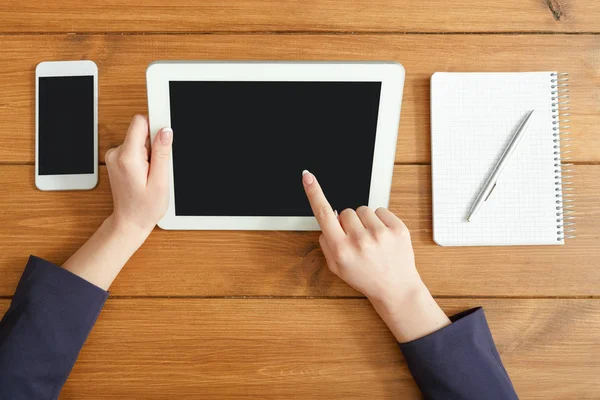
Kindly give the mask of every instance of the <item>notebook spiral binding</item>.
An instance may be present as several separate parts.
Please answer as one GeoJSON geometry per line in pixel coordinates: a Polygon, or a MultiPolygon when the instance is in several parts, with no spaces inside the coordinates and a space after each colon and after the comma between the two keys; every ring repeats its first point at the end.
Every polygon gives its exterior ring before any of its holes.
{"type": "Polygon", "coordinates": [[[565,175],[572,172],[573,164],[568,161],[573,157],[567,155],[572,151],[567,149],[571,146],[569,119],[570,114],[569,99],[569,73],[551,73],[551,91],[554,145],[554,155],[556,203],[557,241],[561,242],[567,239],[575,238],[575,212],[573,204],[573,198],[572,175],[565,175]]]}

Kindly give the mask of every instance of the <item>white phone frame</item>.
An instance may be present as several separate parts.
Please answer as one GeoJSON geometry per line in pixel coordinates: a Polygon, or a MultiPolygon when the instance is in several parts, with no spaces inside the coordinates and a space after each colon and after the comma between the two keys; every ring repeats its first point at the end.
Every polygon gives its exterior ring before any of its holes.
{"type": "MultiPolygon", "coordinates": [[[[158,61],[150,64],[146,70],[150,129],[152,143],[160,128],[171,126],[170,112],[169,81],[348,81],[367,81],[382,82],[368,207],[388,207],[392,181],[405,72],[401,64],[393,62],[221,62],[215,61],[189,62],[158,61]]],[[[162,229],[175,230],[319,230],[319,226],[314,217],[296,216],[176,216],[175,211],[175,198],[173,180],[173,166],[171,161],[170,180],[170,200],[167,212],[158,224],[162,229]]]]}
{"type": "Polygon", "coordinates": [[[57,190],[88,190],[94,188],[98,182],[98,70],[97,66],[93,61],[85,60],[77,61],[60,61],[42,62],[36,66],[36,70],[35,85],[36,89],[35,104],[36,111],[35,126],[36,130],[35,135],[35,184],[37,188],[44,191],[57,190]],[[46,77],[55,77],[88,76],[92,74],[94,81],[94,133],[93,131],[94,139],[94,172],[91,174],[77,174],[43,175],[39,175],[39,78],[46,77]]]}

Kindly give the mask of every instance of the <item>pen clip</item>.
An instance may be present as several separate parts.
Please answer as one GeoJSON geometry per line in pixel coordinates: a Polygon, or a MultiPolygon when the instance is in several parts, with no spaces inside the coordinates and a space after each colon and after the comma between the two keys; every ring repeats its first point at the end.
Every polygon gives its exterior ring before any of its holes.
{"type": "Polygon", "coordinates": [[[494,190],[497,184],[498,183],[494,183],[494,185],[490,191],[487,196],[484,200],[484,202],[487,201],[490,196],[494,190]]]}

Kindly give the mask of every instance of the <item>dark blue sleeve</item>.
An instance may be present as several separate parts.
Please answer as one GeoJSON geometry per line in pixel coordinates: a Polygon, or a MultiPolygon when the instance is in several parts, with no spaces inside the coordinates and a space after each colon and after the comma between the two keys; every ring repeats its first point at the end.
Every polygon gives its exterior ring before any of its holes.
{"type": "Polygon", "coordinates": [[[508,375],[502,363],[491,334],[482,307],[472,309],[451,317],[452,324],[420,339],[399,345],[416,382],[426,399],[472,399],[501,400],[518,398],[508,375]]]}
{"type": "Polygon", "coordinates": [[[105,291],[66,270],[39,258],[31,256],[19,283],[8,310],[0,322],[0,399],[56,399],[70,372],[86,339],[96,320],[108,295],[105,291]]]}

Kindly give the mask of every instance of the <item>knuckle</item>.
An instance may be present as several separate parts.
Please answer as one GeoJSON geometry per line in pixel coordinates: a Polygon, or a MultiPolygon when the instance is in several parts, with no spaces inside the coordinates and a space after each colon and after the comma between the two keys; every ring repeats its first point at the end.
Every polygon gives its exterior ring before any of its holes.
{"type": "Polygon", "coordinates": [[[354,241],[356,245],[359,249],[366,249],[371,247],[373,243],[372,239],[369,235],[364,233],[359,233],[361,234],[356,234],[354,237],[354,241]]]}
{"type": "Polygon", "coordinates": [[[104,157],[106,165],[112,163],[112,155],[113,155],[115,150],[112,148],[111,148],[107,150],[104,157]]]}
{"type": "Polygon", "coordinates": [[[402,229],[401,227],[401,232],[403,236],[410,238],[411,236],[411,234],[409,230],[406,226],[403,225],[402,229]]]}
{"type": "Polygon", "coordinates": [[[317,207],[316,208],[315,213],[315,217],[319,220],[323,220],[328,218],[331,216],[332,212],[330,207],[326,205],[321,205],[317,207]]]}
{"type": "Polygon", "coordinates": [[[168,158],[169,154],[168,150],[164,149],[155,149],[152,154],[152,157],[155,159],[159,159],[164,160],[168,158]]]}
{"type": "Polygon", "coordinates": [[[398,217],[394,215],[395,219],[394,222],[394,227],[395,231],[401,234],[409,234],[408,228],[407,227],[405,223],[398,217]]]}
{"type": "Polygon", "coordinates": [[[372,233],[373,237],[377,240],[380,240],[386,238],[389,232],[387,228],[385,227],[375,227],[374,229],[373,227],[372,233]]]}
{"type": "Polygon", "coordinates": [[[400,224],[396,224],[393,229],[396,234],[400,237],[403,237],[410,238],[410,232],[407,227],[402,223],[398,223],[400,224]]]}
{"type": "Polygon", "coordinates": [[[133,158],[129,155],[125,153],[121,153],[118,158],[117,160],[117,164],[120,168],[127,169],[131,168],[134,162],[133,158]]]}
{"type": "Polygon", "coordinates": [[[333,243],[335,244],[330,244],[330,249],[333,257],[335,261],[339,262],[343,262],[347,258],[348,254],[348,249],[346,245],[337,243],[333,243]]]}

